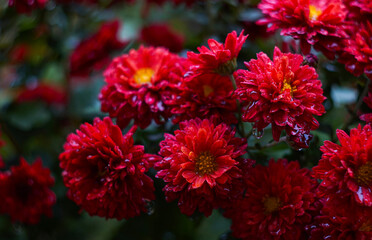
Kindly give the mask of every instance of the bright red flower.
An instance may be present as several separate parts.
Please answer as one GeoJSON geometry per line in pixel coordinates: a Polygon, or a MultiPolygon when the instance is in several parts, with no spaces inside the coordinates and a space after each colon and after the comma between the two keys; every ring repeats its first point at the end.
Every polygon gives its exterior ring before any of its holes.
{"type": "Polygon", "coordinates": [[[159,153],[164,159],[158,162],[155,167],[159,171],[156,176],[163,179],[167,184],[163,190],[165,193],[167,201],[172,201],[178,199],[178,205],[182,213],[188,215],[192,215],[197,208],[204,215],[209,216],[214,208],[222,207],[237,196],[242,192],[240,181],[242,172],[238,166],[240,157],[245,153],[246,144],[244,139],[234,137],[235,131],[230,129],[227,125],[223,124],[215,125],[212,121],[207,119],[201,120],[197,118],[193,120],[180,122],[180,130],[176,130],[173,135],[169,134],[165,134],[165,139],[160,144],[161,149],[159,153]]]}
{"type": "Polygon", "coordinates": [[[0,212],[10,215],[12,221],[17,221],[30,224],[35,224],[39,222],[41,216],[45,215],[51,218],[52,214],[52,207],[56,201],[56,197],[54,193],[50,188],[54,185],[54,180],[51,176],[49,168],[43,168],[41,159],[37,159],[34,163],[30,165],[21,157],[19,166],[13,166],[10,171],[0,173],[0,189],[1,197],[0,212]]]}
{"type": "Polygon", "coordinates": [[[238,122],[234,113],[237,112],[236,100],[233,96],[233,86],[229,77],[217,75],[213,73],[211,74],[206,74],[196,77],[191,76],[184,79],[181,86],[182,91],[180,93],[177,97],[167,103],[172,106],[172,112],[175,116],[173,122],[177,123],[184,120],[189,120],[197,117],[203,119],[213,117],[220,121],[229,124],[238,122]]]}
{"type": "Polygon", "coordinates": [[[344,44],[343,52],[340,57],[339,61],[345,65],[346,69],[354,75],[358,76],[365,73],[368,78],[372,79],[372,22],[367,21],[363,24],[359,24],[355,26],[352,37],[344,41],[343,46],[344,44]]]}
{"type": "Polygon", "coordinates": [[[164,47],[168,49],[172,52],[179,52],[183,49],[184,41],[184,36],[176,32],[172,29],[170,27],[168,24],[163,24],[159,23],[157,24],[152,24],[141,29],[140,35],[140,39],[147,44],[156,47],[164,47]]]}
{"type": "Polygon", "coordinates": [[[131,50],[130,52],[114,59],[104,74],[107,85],[103,88],[99,97],[101,104],[101,111],[109,113],[111,118],[117,118],[117,123],[121,128],[125,128],[129,124],[130,120],[134,119],[134,123],[142,128],[146,128],[153,120],[158,124],[162,123],[171,116],[170,108],[166,105],[166,101],[175,97],[178,93],[179,85],[185,72],[183,64],[185,60],[163,48],[141,47],[137,50],[131,50]]]}
{"type": "Polygon", "coordinates": [[[44,8],[48,0],[31,0],[33,1],[27,0],[9,0],[7,4],[11,7],[15,7],[18,13],[28,13],[32,12],[32,10],[39,8],[44,8]]]}
{"type": "Polygon", "coordinates": [[[63,170],[63,176],[64,182],[68,189],[68,197],[74,201],[79,206],[90,214],[108,218],[127,219],[138,215],[142,212],[146,212],[146,204],[150,201],[155,199],[154,191],[153,180],[145,174],[152,165],[152,161],[155,161],[158,157],[154,155],[144,153],[144,147],[141,145],[134,145],[132,137],[136,128],[133,127],[124,137],[119,127],[113,124],[110,118],[107,117],[102,120],[96,118],[92,125],[88,123],[81,125],[80,129],[68,136],[67,141],[64,146],[64,152],[60,154],[60,166],[63,170]]]}
{"type": "Polygon", "coordinates": [[[246,64],[247,70],[238,70],[235,75],[238,83],[238,88],[235,93],[238,98],[242,101],[242,105],[246,107],[243,111],[243,121],[252,122],[259,132],[271,123],[273,136],[274,140],[278,141],[280,137],[282,130],[286,131],[290,141],[293,141],[299,148],[307,147],[311,138],[309,134],[310,130],[318,129],[319,124],[313,115],[321,116],[325,111],[322,103],[324,100],[323,91],[321,87],[321,83],[314,68],[306,65],[302,66],[303,58],[300,54],[283,53],[277,48],[275,48],[273,61],[264,53],[257,54],[257,60],[252,60],[246,64]]]}
{"type": "Polygon", "coordinates": [[[372,207],[361,207],[351,203],[338,201],[336,202],[326,199],[324,207],[321,212],[321,215],[315,217],[314,222],[305,228],[309,229],[310,235],[309,240],[321,240],[325,239],[334,240],[346,239],[351,240],[365,240],[372,239],[372,207]]]}
{"type": "Polygon", "coordinates": [[[109,63],[110,59],[110,53],[116,50],[123,48],[127,43],[120,41],[117,37],[120,25],[119,21],[115,21],[107,22],[103,24],[100,28],[97,33],[79,43],[72,53],[70,57],[70,72],[71,76],[76,77],[88,77],[90,73],[94,70],[98,71],[105,67],[109,63]]]}
{"type": "Polygon", "coordinates": [[[234,31],[228,34],[224,44],[220,43],[213,39],[208,39],[208,44],[209,48],[204,46],[198,47],[199,55],[198,53],[190,52],[186,53],[191,64],[190,70],[196,75],[208,73],[215,73],[221,75],[230,75],[236,70],[237,64],[236,60],[239,53],[248,36],[249,35],[243,35],[244,31],[241,32],[239,36],[236,35],[238,34],[234,31]]]}
{"type": "Polygon", "coordinates": [[[329,141],[325,141],[323,146],[320,149],[323,153],[322,157],[318,165],[313,168],[314,174],[315,177],[323,180],[319,188],[321,196],[326,196],[331,198],[350,197],[359,204],[371,207],[372,205],[372,157],[372,130],[370,125],[367,125],[362,128],[359,124],[358,128],[351,129],[349,137],[343,130],[337,130],[337,135],[341,145],[339,145],[329,141]]]}
{"type": "Polygon", "coordinates": [[[347,12],[346,9],[341,0],[322,0],[318,1],[314,0],[289,0],[285,1],[277,0],[262,0],[258,7],[265,14],[265,18],[259,21],[259,23],[270,25],[268,29],[270,31],[281,29],[281,35],[291,36],[296,39],[300,40],[303,53],[305,54],[309,54],[311,46],[320,51],[329,58],[333,60],[336,50],[340,49],[340,41],[348,36],[345,31],[345,20],[347,12]]]}
{"type": "Polygon", "coordinates": [[[40,100],[48,104],[59,104],[63,105],[65,104],[67,99],[65,91],[63,89],[55,87],[51,85],[44,84],[40,84],[34,88],[30,89],[23,89],[18,95],[16,99],[17,102],[27,102],[31,101],[40,100]]]}
{"type": "Polygon", "coordinates": [[[231,228],[235,237],[243,239],[303,239],[299,237],[303,234],[305,224],[308,224],[312,218],[310,213],[313,207],[315,196],[316,181],[310,178],[310,171],[307,169],[300,169],[298,162],[288,162],[284,159],[280,159],[276,162],[270,159],[268,166],[257,165],[255,168],[251,169],[249,175],[245,178],[246,190],[244,197],[233,203],[233,208],[225,213],[226,216],[232,218],[232,224],[231,228]]]}

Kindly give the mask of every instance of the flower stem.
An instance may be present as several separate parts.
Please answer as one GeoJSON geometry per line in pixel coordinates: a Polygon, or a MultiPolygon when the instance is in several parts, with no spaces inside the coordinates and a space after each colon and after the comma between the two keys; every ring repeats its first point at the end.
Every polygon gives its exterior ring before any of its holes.
{"type": "MultiPolygon", "coordinates": [[[[247,134],[246,136],[244,126],[243,124],[242,117],[241,107],[239,99],[236,99],[236,101],[238,112],[238,131],[240,125],[240,133],[242,137],[247,138],[252,134],[247,134]]],[[[234,91],[237,89],[237,85],[234,77],[233,74],[229,74],[229,77],[232,83],[234,91]]]]}

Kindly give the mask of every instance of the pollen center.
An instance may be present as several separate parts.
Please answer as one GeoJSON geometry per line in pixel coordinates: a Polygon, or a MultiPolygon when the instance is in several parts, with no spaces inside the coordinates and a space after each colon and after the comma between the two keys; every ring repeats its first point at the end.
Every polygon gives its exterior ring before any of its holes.
{"type": "Polygon", "coordinates": [[[310,5],[309,8],[309,16],[310,20],[317,20],[320,15],[321,15],[322,12],[323,11],[313,5],[310,5]]]}
{"type": "Polygon", "coordinates": [[[206,174],[210,174],[216,171],[217,167],[214,156],[209,152],[202,152],[196,159],[195,169],[197,174],[198,174],[201,176],[205,175],[206,174]]]}
{"type": "Polygon", "coordinates": [[[203,92],[205,97],[207,97],[215,90],[209,85],[203,85],[203,92]]]}
{"type": "Polygon", "coordinates": [[[136,83],[141,84],[150,83],[151,81],[152,75],[153,77],[154,71],[150,68],[142,68],[138,70],[137,70],[134,75],[134,79],[136,83]]]}
{"type": "Polygon", "coordinates": [[[360,228],[359,227],[359,231],[366,232],[372,232],[372,226],[371,221],[367,220],[369,221],[364,222],[360,228]]]}
{"type": "Polygon", "coordinates": [[[281,89],[281,93],[282,93],[287,90],[289,90],[292,97],[294,91],[296,91],[297,90],[295,86],[293,87],[291,86],[290,81],[285,79],[283,82],[282,88],[281,89]]]}
{"type": "Polygon", "coordinates": [[[263,201],[265,212],[265,214],[270,214],[274,212],[279,210],[279,209],[282,205],[282,203],[278,197],[264,197],[262,201],[263,201]]]}
{"type": "Polygon", "coordinates": [[[369,162],[359,167],[358,171],[357,169],[356,179],[357,183],[362,186],[369,186],[372,182],[372,163],[370,162],[369,162]]]}

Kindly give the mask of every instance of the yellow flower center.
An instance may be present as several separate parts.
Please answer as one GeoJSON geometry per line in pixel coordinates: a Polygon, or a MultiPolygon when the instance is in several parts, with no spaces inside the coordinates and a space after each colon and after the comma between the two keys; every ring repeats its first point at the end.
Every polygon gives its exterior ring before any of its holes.
{"type": "Polygon", "coordinates": [[[359,227],[359,231],[366,232],[372,232],[372,225],[371,221],[367,220],[369,221],[364,222],[360,228],[359,227]]]}
{"type": "Polygon", "coordinates": [[[142,68],[138,70],[137,70],[134,75],[134,79],[136,83],[141,84],[150,83],[151,81],[151,79],[154,73],[153,69],[149,68],[142,68]]]}
{"type": "Polygon", "coordinates": [[[370,162],[369,162],[359,167],[358,171],[357,169],[356,179],[357,183],[362,186],[369,186],[372,182],[372,163],[370,162]]]}
{"type": "Polygon", "coordinates": [[[310,5],[309,8],[309,16],[310,20],[317,20],[320,15],[321,15],[322,11],[322,10],[318,8],[313,5],[310,5]]]}
{"type": "Polygon", "coordinates": [[[209,85],[203,85],[203,88],[204,96],[207,97],[215,90],[209,85]]]}
{"type": "Polygon", "coordinates": [[[290,91],[291,96],[293,96],[293,92],[297,90],[295,86],[293,88],[291,85],[289,80],[285,79],[283,82],[283,84],[281,89],[281,93],[282,93],[287,90],[291,90],[290,91]]]}
{"type": "Polygon", "coordinates": [[[202,152],[196,159],[195,169],[196,173],[202,176],[206,174],[210,174],[216,171],[217,167],[214,156],[209,152],[202,152]]]}
{"type": "Polygon", "coordinates": [[[267,196],[263,198],[263,202],[265,211],[265,214],[270,214],[274,212],[279,210],[279,209],[282,205],[282,203],[278,197],[269,197],[267,196]]]}

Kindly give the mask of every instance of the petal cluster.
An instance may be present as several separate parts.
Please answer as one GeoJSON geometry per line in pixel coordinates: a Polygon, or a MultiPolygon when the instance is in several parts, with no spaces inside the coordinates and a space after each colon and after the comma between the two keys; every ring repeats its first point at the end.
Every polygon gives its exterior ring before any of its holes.
{"type": "Polygon", "coordinates": [[[322,180],[319,190],[321,196],[325,196],[329,198],[345,198],[347,197],[361,205],[371,207],[372,205],[372,130],[370,124],[363,127],[359,126],[351,130],[349,136],[344,131],[340,130],[337,131],[337,136],[340,142],[340,145],[334,143],[326,140],[320,150],[324,153],[318,165],[313,168],[314,174],[315,177],[322,180]]]}
{"type": "Polygon", "coordinates": [[[68,196],[78,205],[90,214],[108,218],[127,219],[138,215],[142,212],[146,212],[146,204],[150,201],[155,199],[154,192],[153,180],[145,174],[152,165],[152,161],[156,160],[157,156],[144,153],[144,147],[141,145],[134,145],[133,134],[136,128],[132,128],[127,134],[123,136],[119,127],[113,124],[110,118],[107,117],[102,120],[96,118],[92,125],[88,123],[81,125],[80,129],[68,136],[67,141],[64,146],[64,152],[60,154],[60,166],[63,170],[63,179],[65,184],[68,189],[68,196]]]}
{"type": "Polygon", "coordinates": [[[304,54],[309,54],[311,46],[320,51],[329,58],[333,59],[337,50],[339,50],[342,39],[347,38],[348,36],[345,31],[346,25],[345,20],[347,12],[342,0],[322,0],[318,1],[312,0],[290,0],[286,1],[276,0],[262,0],[258,7],[265,14],[265,18],[259,21],[260,23],[269,25],[269,31],[274,30],[281,29],[281,35],[290,36],[301,41],[302,50],[304,54]]]}
{"type": "Polygon", "coordinates": [[[117,36],[120,25],[119,21],[116,20],[114,21],[104,23],[96,33],[90,37],[80,42],[77,46],[72,53],[70,57],[70,75],[74,77],[88,77],[93,70],[100,70],[108,64],[110,60],[110,53],[116,50],[123,48],[127,44],[119,40],[117,36]]]}
{"type": "Polygon", "coordinates": [[[104,73],[106,85],[102,89],[99,98],[101,102],[101,111],[109,113],[111,117],[117,119],[117,124],[122,128],[126,127],[133,118],[134,123],[142,128],[146,128],[153,119],[158,125],[162,123],[171,116],[170,109],[166,102],[175,98],[179,93],[179,86],[185,72],[184,59],[174,54],[163,48],[145,47],[141,46],[138,50],[131,50],[130,52],[114,59],[104,73]]]}
{"type": "Polygon", "coordinates": [[[227,125],[223,124],[216,125],[212,120],[205,119],[201,120],[197,118],[193,120],[180,122],[180,130],[175,130],[174,135],[165,133],[165,139],[160,144],[161,148],[159,154],[164,158],[155,165],[158,172],[156,177],[161,178],[167,183],[164,189],[167,201],[172,201],[178,199],[178,205],[182,213],[188,215],[192,215],[196,209],[208,217],[214,208],[221,207],[242,192],[240,180],[242,173],[239,167],[240,158],[245,152],[246,145],[244,139],[234,137],[235,131],[231,130],[227,125]]]}
{"type": "Polygon", "coordinates": [[[56,201],[56,197],[54,193],[50,188],[54,185],[54,180],[51,176],[50,170],[43,167],[41,159],[37,159],[34,163],[30,165],[21,157],[19,166],[14,166],[8,171],[0,173],[0,213],[4,213],[9,215],[13,221],[17,221],[29,224],[35,224],[39,222],[41,216],[45,215],[51,218],[52,214],[52,207],[56,201]]]}
{"type": "Polygon", "coordinates": [[[257,53],[257,60],[254,59],[245,64],[248,70],[238,70],[235,75],[238,83],[238,87],[235,93],[237,97],[242,103],[244,107],[243,114],[243,121],[253,122],[256,129],[260,131],[271,123],[273,136],[274,140],[278,141],[282,131],[285,130],[290,140],[294,142],[299,148],[307,147],[311,138],[309,131],[319,128],[319,122],[313,117],[323,115],[325,110],[322,104],[325,98],[321,87],[321,83],[314,68],[306,65],[302,66],[303,58],[300,54],[283,53],[277,48],[275,48],[273,61],[264,53],[257,53]]]}
{"type": "Polygon", "coordinates": [[[280,159],[276,162],[270,159],[268,166],[264,166],[258,165],[252,169],[245,179],[246,191],[243,197],[235,201],[232,208],[225,213],[227,217],[232,218],[232,224],[231,228],[235,237],[242,239],[303,239],[304,226],[310,222],[312,217],[311,213],[315,199],[315,195],[314,190],[317,184],[315,180],[310,178],[310,171],[306,169],[301,169],[298,162],[288,162],[284,159],[280,159]]]}

